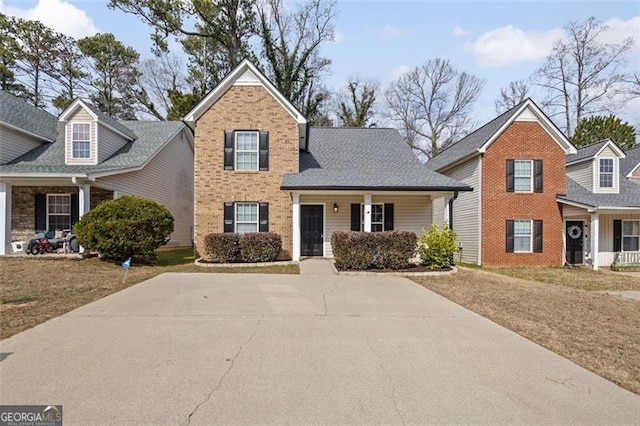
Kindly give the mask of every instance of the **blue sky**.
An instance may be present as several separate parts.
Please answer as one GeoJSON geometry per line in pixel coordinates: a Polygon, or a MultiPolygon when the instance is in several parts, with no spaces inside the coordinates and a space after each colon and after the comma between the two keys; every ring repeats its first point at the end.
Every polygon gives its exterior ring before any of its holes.
{"type": "MultiPolygon", "coordinates": [[[[608,2],[472,1],[339,1],[335,42],[324,46],[321,53],[332,60],[331,74],[326,77],[326,84],[332,89],[339,87],[352,75],[378,79],[384,86],[406,69],[420,64],[429,59],[440,57],[450,59],[455,67],[486,79],[486,85],[474,111],[474,118],[480,122],[491,119],[495,115],[494,102],[501,87],[516,79],[525,79],[539,66],[566,23],[572,20],[581,21],[593,15],[609,25],[610,29],[606,36],[609,41],[617,41],[629,36],[636,38],[636,45],[629,56],[629,69],[640,71],[640,1],[608,2]]],[[[106,8],[107,0],[0,0],[0,10],[9,14],[40,20],[59,31],[78,37],[90,35],[96,32],[111,32],[124,43],[134,47],[144,56],[150,56],[149,28],[135,17],[106,8]]],[[[640,101],[635,101],[619,114],[636,126],[640,126],[640,101]]]]}

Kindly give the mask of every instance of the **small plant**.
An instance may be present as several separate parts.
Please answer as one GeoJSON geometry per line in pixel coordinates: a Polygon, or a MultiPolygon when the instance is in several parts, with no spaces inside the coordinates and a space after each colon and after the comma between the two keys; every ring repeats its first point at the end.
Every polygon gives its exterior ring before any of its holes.
{"type": "Polygon", "coordinates": [[[240,253],[240,244],[239,246],[240,235],[235,233],[213,233],[205,236],[204,241],[204,249],[207,260],[217,263],[227,263],[234,262],[240,253]]]}
{"type": "Polygon", "coordinates": [[[429,230],[423,229],[422,235],[418,240],[418,252],[421,258],[423,264],[431,269],[441,269],[451,266],[454,253],[458,251],[457,234],[446,225],[439,229],[435,224],[431,224],[429,230]]]}
{"type": "Polygon", "coordinates": [[[169,241],[169,237],[174,229],[174,219],[169,210],[155,201],[135,196],[124,196],[117,199],[103,202],[83,216],[73,229],[79,243],[87,249],[98,251],[103,258],[121,260],[131,256],[135,256],[151,263],[155,263],[156,257],[155,250],[169,241]]]}

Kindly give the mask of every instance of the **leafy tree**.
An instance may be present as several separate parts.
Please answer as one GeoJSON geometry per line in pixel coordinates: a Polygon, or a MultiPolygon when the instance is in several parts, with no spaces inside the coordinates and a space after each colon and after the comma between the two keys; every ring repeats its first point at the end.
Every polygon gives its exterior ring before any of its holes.
{"type": "Polygon", "coordinates": [[[87,66],[86,58],[79,49],[74,38],[59,33],[55,35],[57,40],[55,51],[53,52],[56,58],[52,65],[50,72],[51,79],[51,90],[58,95],[52,99],[52,105],[61,111],[67,108],[73,100],[87,93],[86,87],[88,83],[89,73],[87,66]]]}
{"type": "Polygon", "coordinates": [[[510,82],[509,86],[501,88],[500,93],[495,102],[496,113],[501,114],[521,103],[528,97],[529,89],[527,83],[523,80],[518,80],[510,82]]]}
{"type": "Polygon", "coordinates": [[[363,81],[357,78],[353,77],[348,80],[346,91],[342,91],[337,94],[337,115],[343,126],[348,127],[374,127],[376,123],[371,122],[374,112],[374,105],[378,95],[379,87],[379,83],[375,81],[363,81]]]}
{"type": "Polygon", "coordinates": [[[171,102],[171,106],[167,114],[167,120],[180,120],[192,109],[199,103],[202,97],[197,91],[189,92],[181,92],[177,90],[170,90],[168,95],[171,102]]]}
{"type": "Polygon", "coordinates": [[[630,149],[636,147],[636,133],[634,127],[627,122],[624,122],[619,118],[612,115],[607,116],[594,116],[583,119],[579,122],[574,135],[571,140],[574,145],[578,147],[589,145],[598,141],[609,138],[624,150],[630,149]]]}
{"type": "Polygon", "coordinates": [[[442,149],[466,133],[472,125],[469,115],[472,106],[478,98],[484,86],[483,80],[470,74],[454,69],[448,60],[438,58],[429,61],[401,76],[395,81],[391,83],[385,94],[389,117],[401,130],[410,146],[429,158],[433,157],[442,149]]]}
{"type": "Polygon", "coordinates": [[[18,96],[23,95],[26,88],[16,80],[17,60],[21,52],[20,46],[16,37],[15,30],[17,27],[17,20],[0,13],[0,90],[8,92],[18,96]]]}
{"type": "Polygon", "coordinates": [[[548,99],[544,102],[562,118],[562,127],[565,133],[570,136],[578,123],[587,115],[601,113],[620,106],[620,98],[623,102],[629,98],[624,96],[627,77],[622,71],[625,62],[624,55],[634,45],[634,40],[630,37],[618,44],[609,44],[602,41],[602,34],[608,28],[592,16],[582,23],[570,22],[565,28],[566,36],[555,42],[551,53],[543,64],[535,73],[533,81],[547,93],[548,99]]]}

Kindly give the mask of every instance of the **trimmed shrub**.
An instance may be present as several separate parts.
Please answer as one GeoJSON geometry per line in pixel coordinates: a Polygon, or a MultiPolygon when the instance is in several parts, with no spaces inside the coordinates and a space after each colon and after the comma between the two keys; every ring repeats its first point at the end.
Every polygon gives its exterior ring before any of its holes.
{"type": "Polygon", "coordinates": [[[240,235],[235,233],[213,233],[205,236],[204,241],[204,249],[207,260],[218,263],[227,263],[234,262],[240,253],[240,244],[239,246],[240,235]]]}
{"type": "Polygon", "coordinates": [[[439,269],[451,266],[454,253],[458,251],[457,234],[446,225],[439,229],[435,224],[431,224],[429,231],[424,229],[421,236],[418,241],[418,252],[421,258],[423,264],[432,269],[439,269]]]}
{"type": "Polygon", "coordinates": [[[97,250],[103,258],[120,260],[132,256],[138,257],[153,263],[156,259],[155,250],[169,241],[169,237],[174,228],[174,218],[166,207],[154,201],[136,196],[124,196],[113,200],[105,201],[84,215],[73,227],[78,243],[89,250],[97,250]]]}
{"type": "Polygon", "coordinates": [[[415,251],[416,243],[416,234],[412,232],[400,231],[374,232],[370,233],[346,231],[337,231],[332,234],[331,241],[336,266],[341,269],[361,270],[370,269],[400,269],[408,264],[415,251]]]}
{"type": "Polygon", "coordinates": [[[278,258],[282,245],[282,241],[280,235],[272,232],[260,232],[256,233],[247,233],[240,235],[239,244],[241,261],[250,263],[259,262],[269,262],[274,261],[278,258]]]}

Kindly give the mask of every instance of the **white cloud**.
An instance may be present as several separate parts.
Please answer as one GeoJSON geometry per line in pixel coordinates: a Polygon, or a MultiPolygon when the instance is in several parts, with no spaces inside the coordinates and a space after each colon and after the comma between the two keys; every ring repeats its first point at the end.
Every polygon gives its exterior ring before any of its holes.
{"type": "Polygon", "coordinates": [[[344,35],[340,32],[336,30],[334,32],[334,36],[332,42],[333,43],[341,43],[344,39],[344,35]]]}
{"type": "Polygon", "coordinates": [[[626,21],[617,18],[613,18],[603,23],[609,28],[601,34],[601,40],[607,43],[619,43],[627,38],[632,37],[635,39],[635,43],[631,51],[640,52],[640,16],[635,16],[626,21]]]}
{"type": "Polygon", "coordinates": [[[465,29],[458,25],[456,25],[453,29],[452,34],[456,37],[463,37],[467,35],[468,35],[468,31],[465,30],[465,29]]]}
{"type": "Polygon", "coordinates": [[[408,66],[403,64],[395,68],[390,72],[389,77],[390,81],[392,81],[396,80],[401,76],[409,72],[412,68],[408,66]]]}
{"type": "Polygon", "coordinates": [[[535,61],[546,57],[553,47],[553,43],[563,35],[563,29],[554,29],[547,31],[525,31],[510,24],[484,33],[474,41],[465,43],[465,50],[472,52],[477,62],[484,66],[502,66],[527,61],[535,61]]]}
{"type": "Polygon", "coordinates": [[[5,6],[2,0],[0,0],[0,12],[8,15],[30,20],[37,20],[57,31],[75,38],[81,38],[96,34],[98,30],[94,23],[85,11],[66,1],[62,0],[38,0],[37,4],[32,8],[28,9],[12,6],[5,6]]]}
{"type": "Polygon", "coordinates": [[[382,38],[385,39],[399,38],[407,36],[411,34],[411,29],[407,28],[402,28],[396,27],[390,24],[386,24],[386,25],[379,29],[379,33],[382,38]]]}

